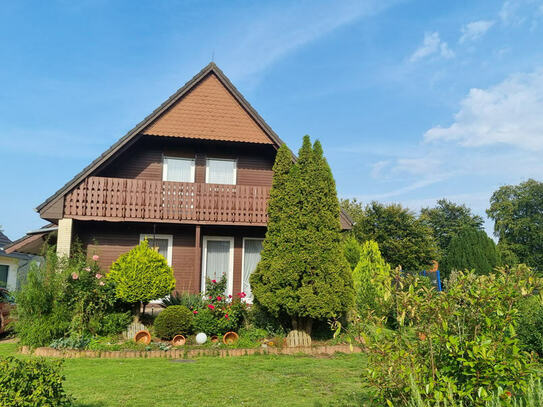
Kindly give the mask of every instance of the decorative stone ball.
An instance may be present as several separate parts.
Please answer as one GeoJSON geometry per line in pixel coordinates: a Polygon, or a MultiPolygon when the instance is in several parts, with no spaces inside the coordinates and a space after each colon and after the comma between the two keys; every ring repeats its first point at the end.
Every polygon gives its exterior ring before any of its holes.
{"type": "Polygon", "coordinates": [[[195,339],[196,339],[197,344],[204,344],[207,340],[207,335],[205,333],[201,332],[197,334],[195,339]]]}

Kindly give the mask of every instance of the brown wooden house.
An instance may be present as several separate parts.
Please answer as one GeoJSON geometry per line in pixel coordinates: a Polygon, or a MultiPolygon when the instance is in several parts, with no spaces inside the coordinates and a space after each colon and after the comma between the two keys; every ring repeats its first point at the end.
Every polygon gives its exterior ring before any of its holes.
{"type": "MultiPolygon", "coordinates": [[[[37,208],[41,217],[58,225],[57,252],[69,256],[71,244],[77,238],[90,255],[98,254],[100,266],[105,270],[121,255],[145,239],[165,257],[174,270],[178,291],[201,291],[206,277],[217,278],[223,274],[227,275],[229,293],[250,292],[248,277],[258,263],[267,220],[267,201],[272,180],[272,169],[277,148],[283,143],[215,64],[207,66],[139,124],[37,208]]],[[[26,239],[22,239],[7,250],[22,250],[26,239]]],[[[343,213],[340,220],[344,229],[352,225],[343,213]]]]}

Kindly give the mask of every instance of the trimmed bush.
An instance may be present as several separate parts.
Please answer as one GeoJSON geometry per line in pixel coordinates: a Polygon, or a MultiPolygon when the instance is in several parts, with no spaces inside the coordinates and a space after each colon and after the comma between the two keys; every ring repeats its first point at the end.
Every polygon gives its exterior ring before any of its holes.
{"type": "Polygon", "coordinates": [[[22,360],[11,357],[6,358],[0,358],[0,406],[5,407],[34,406],[47,406],[51,407],[70,406],[71,402],[63,388],[63,384],[64,378],[60,372],[62,361],[47,361],[43,359],[36,359],[22,360]]]}
{"type": "Polygon", "coordinates": [[[166,259],[160,254],[149,247],[147,240],[145,240],[128,252],[120,256],[112,265],[107,279],[114,281],[116,285],[115,290],[117,297],[122,300],[131,303],[139,302],[145,304],[150,301],[165,297],[170,294],[175,287],[175,280],[172,269],[167,263],[166,259]]]}
{"type": "Polygon", "coordinates": [[[543,356],[543,304],[538,296],[533,296],[524,300],[520,308],[520,312],[519,325],[517,331],[523,349],[529,352],[536,352],[540,357],[543,356]]]}
{"type": "Polygon", "coordinates": [[[156,318],[154,324],[154,331],[157,336],[163,339],[171,340],[176,335],[181,334],[185,335],[189,333],[192,325],[193,315],[191,311],[187,307],[180,305],[174,305],[167,308],[160,312],[156,318]]]}

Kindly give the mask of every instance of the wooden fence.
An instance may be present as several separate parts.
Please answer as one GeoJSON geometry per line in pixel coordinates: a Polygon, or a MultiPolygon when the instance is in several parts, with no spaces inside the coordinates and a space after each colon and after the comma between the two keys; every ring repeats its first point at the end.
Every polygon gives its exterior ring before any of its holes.
{"type": "Polygon", "coordinates": [[[267,204],[270,188],[261,186],[233,185],[158,181],[100,177],[89,177],[65,197],[64,212],[66,217],[98,219],[137,220],[184,222],[220,223],[229,224],[233,223],[266,225],[267,219],[267,204]]]}

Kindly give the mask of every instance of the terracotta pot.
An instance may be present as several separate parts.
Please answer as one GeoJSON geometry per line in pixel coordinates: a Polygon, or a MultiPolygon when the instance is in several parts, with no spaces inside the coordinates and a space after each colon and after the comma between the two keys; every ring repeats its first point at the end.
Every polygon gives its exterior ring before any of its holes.
{"type": "Polygon", "coordinates": [[[214,343],[218,342],[218,337],[215,335],[211,337],[211,342],[214,343]]]}
{"type": "Polygon", "coordinates": [[[185,345],[186,341],[186,338],[182,335],[175,335],[171,342],[173,346],[181,346],[185,345]]]}
{"type": "Polygon", "coordinates": [[[142,343],[146,344],[147,346],[151,341],[151,335],[149,331],[147,330],[140,330],[142,331],[138,331],[134,337],[135,342],[142,343]]]}
{"type": "Polygon", "coordinates": [[[237,342],[239,338],[238,334],[234,332],[227,332],[223,337],[223,343],[228,345],[233,344],[237,342]]]}

